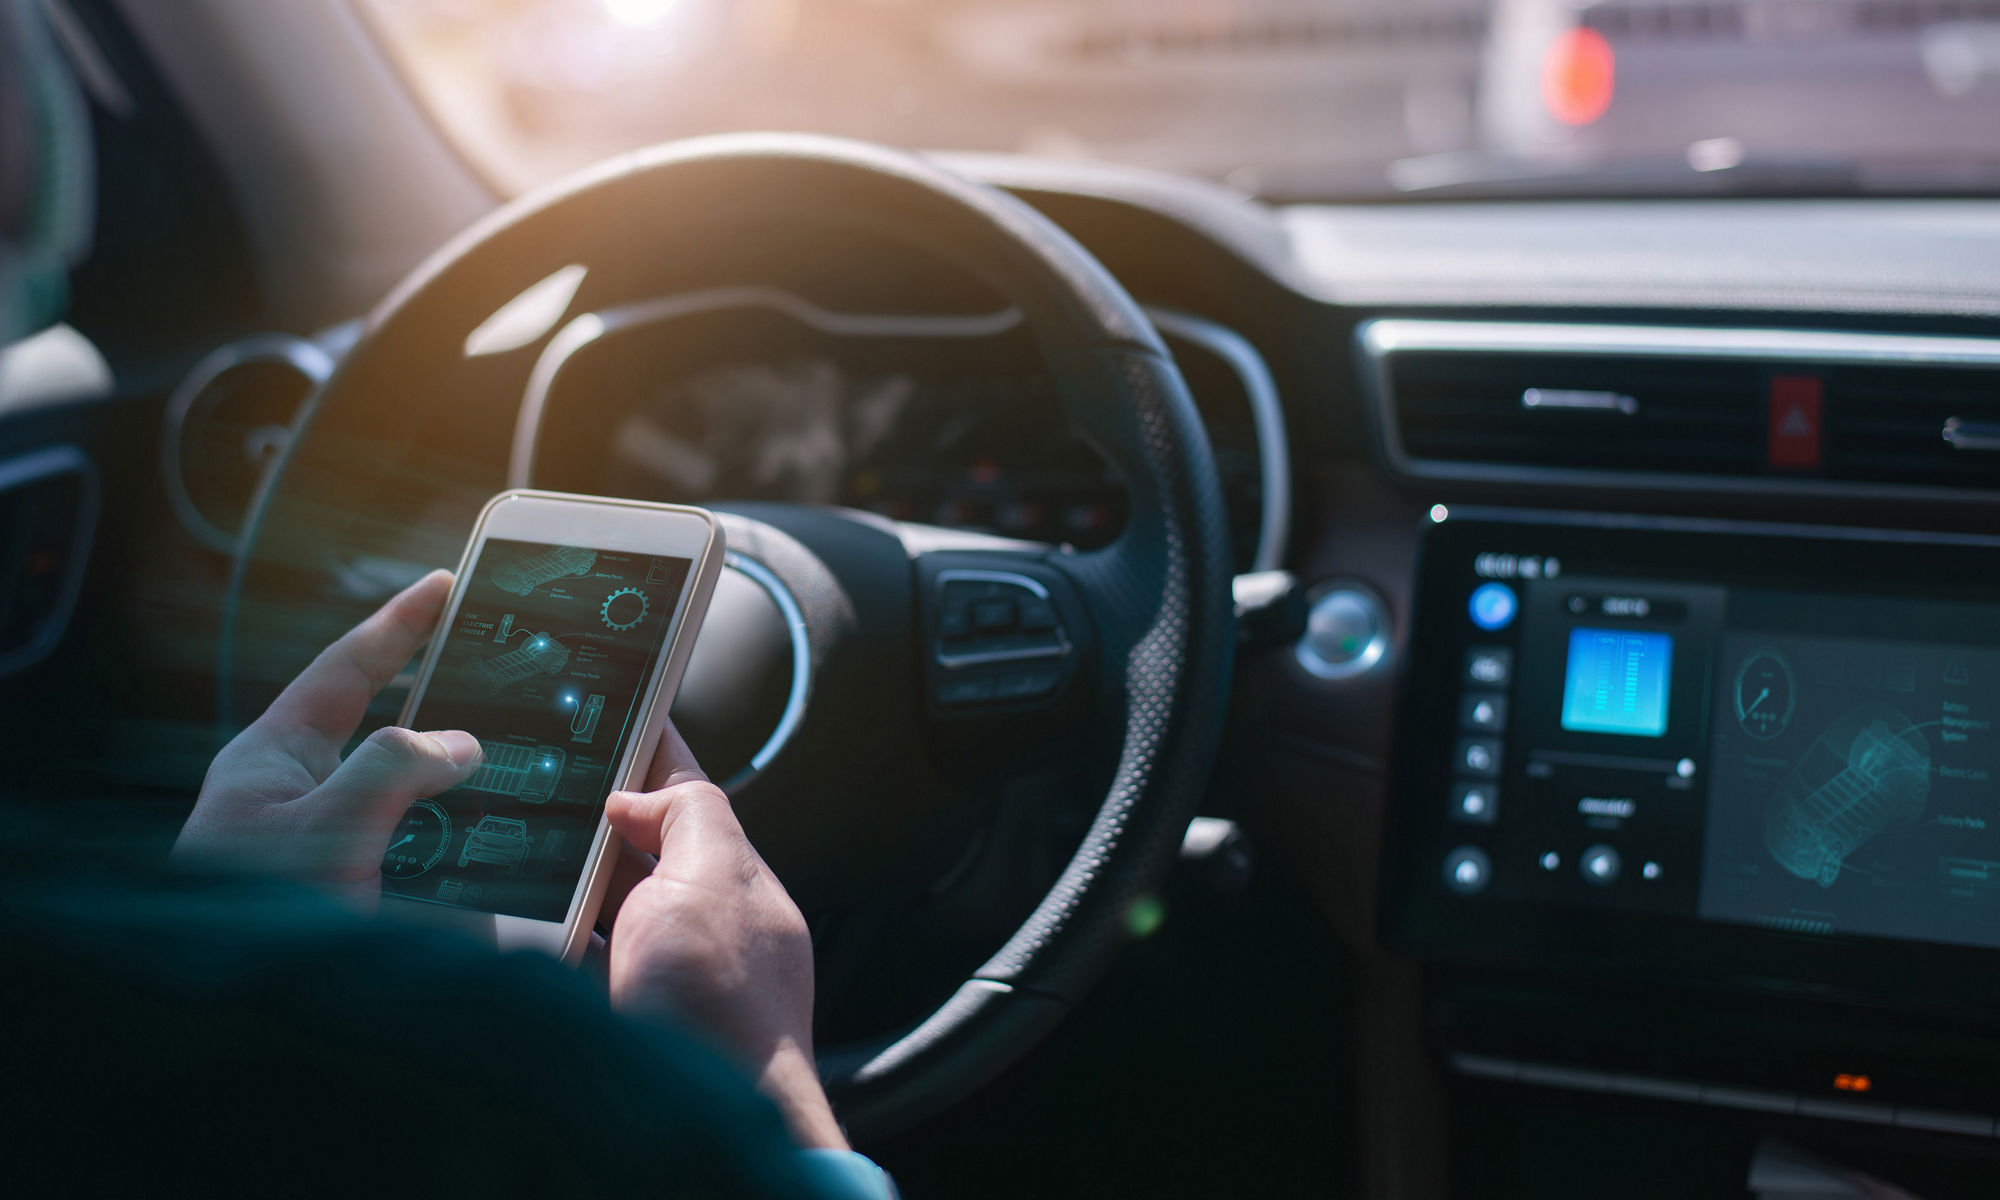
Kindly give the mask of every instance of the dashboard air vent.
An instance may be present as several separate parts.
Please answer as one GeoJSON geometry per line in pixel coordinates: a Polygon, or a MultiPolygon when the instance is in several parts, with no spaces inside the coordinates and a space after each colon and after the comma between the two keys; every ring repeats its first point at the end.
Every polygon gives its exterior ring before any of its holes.
{"type": "Polygon", "coordinates": [[[1928,489],[2000,489],[2000,340],[1803,331],[1382,320],[1365,323],[1357,334],[1380,447],[1391,466],[1409,477],[1634,486],[1667,486],[1677,479],[1740,480],[1744,486],[1807,488],[1856,484],[1928,489]]]}
{"type": "Polygon", "coordinates": [[[190,535],[217,553],[234,553],[238,533],[266,471],[290,437],[291,425],[306,400],[331,375],[336,362],[321,345],[283,333],[252,336],[220,347],[199,361],[170,396],[164,416],[161,471],[173,512],[190,535]]]}

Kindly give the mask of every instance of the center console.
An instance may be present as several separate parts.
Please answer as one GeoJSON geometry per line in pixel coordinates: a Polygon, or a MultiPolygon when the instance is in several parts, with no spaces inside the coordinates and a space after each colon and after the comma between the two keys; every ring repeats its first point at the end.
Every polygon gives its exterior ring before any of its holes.
{"type": "Polygon", "coordinates": [[[2000,1064],[1979,1062],[1990,1036],[1954,1042],[1942,1031],[2000,1022],[2000,539],[1919,537],[1881,532],[1439,507],[1423,539],[1403,700],[1383,903],[1390,944],[1474,983],[1446,1015],[1446,1042],[1474,1072],[1568,1071],[1577,1079],[1750,1096],[1788,1112],[1824,1093],[1929,1115],[1935,1128],[1992,1133],[2000,1064]],[[1534,981],[1567,973],[1588,983],[1594,1003],[1481,1020],[1507,1005],[1536,1007],[1534,981]],[[1918,1063],[1895,1054],[1897,1024],[1925,1027],[1953,1061],[1918,1063]],[[1773,1021],[1775,996],[1796,1019],[1773,1021]]]}

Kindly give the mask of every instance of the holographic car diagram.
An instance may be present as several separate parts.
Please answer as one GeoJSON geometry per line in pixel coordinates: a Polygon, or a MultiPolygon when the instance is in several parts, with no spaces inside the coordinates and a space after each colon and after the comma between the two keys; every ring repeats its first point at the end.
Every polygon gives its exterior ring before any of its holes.
{"type": "Polygon", "coordinates": [[[1912,822],[1922,814],[1929,792],[1931,759],[1928,741],[1905,717],[1886,706],[1870,704],[1849,711],[1818,736],[1772,798],[1765,818],[1764,843],[1777,862],[1793,875],[1830,888],[1842,872],[1845,858],[1892,824],[1912,822]]]}
{"type": "Polygon", "coordinates": [[[543,804],[550,799],[566,765],[566,752],[560,748],[481,740],[483,761],[461,788],[518,798],[528,803],[543,804]]]}
{"type": "Polygon", "coordinates": [[[474,663],[471,671],[490,694],[497,694],[513,684],[534,676],[558,674],[569,665],[570,651],[547,632],[538,632],[531,635],[520,648],[474,663]]]}
{"type": "Polygon", "coordinates": [[[584,576],[595,567],[597,552],[588,548],[572,546],[559,546],[540,554],[495,568],[490,577],[491,582],[501,590],[526,597],[537,588],[563,576],[584,576]]]}
{"type": "Polygon", "coordinates": [[[526,859],[533,839],[529,837],[525,822],[518,819],[487,815],[481,819],[468,835],[457,861],[458,867],[464,867],[473,861],[508,868],[518,867],[526,859]]]}

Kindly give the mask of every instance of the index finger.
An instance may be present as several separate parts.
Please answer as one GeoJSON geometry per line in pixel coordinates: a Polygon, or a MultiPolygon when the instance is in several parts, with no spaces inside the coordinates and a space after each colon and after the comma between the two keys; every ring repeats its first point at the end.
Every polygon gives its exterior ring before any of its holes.
{"type": "Polygon", "coordinates": [[[321,653],[272,703],[264,718],[323,737],[336,750],[355,733],[369,703],[420,650],[437,625],[452,587],[453,574],[440,568],[403,590],[321,653]]]}

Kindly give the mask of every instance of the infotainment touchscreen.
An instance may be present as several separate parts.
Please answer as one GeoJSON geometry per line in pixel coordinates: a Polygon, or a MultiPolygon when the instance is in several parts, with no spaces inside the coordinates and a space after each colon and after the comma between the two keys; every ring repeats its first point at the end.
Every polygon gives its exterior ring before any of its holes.
{"type": "Polygon", "coordinates": [[[1642,914],[1782,933],[2000,947],[2000,554],[1993,545],[1603,520],[1547,524],[1491,517],[1440,522],[1426,538],[1401,752],[1400,897],[1423,939],[1453,941],[1453,913],[1516,905],[1516,911],[1642,914]]]}

